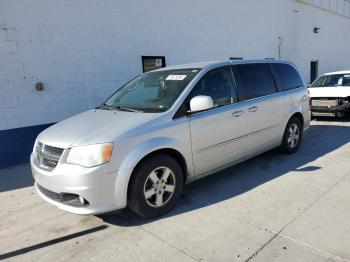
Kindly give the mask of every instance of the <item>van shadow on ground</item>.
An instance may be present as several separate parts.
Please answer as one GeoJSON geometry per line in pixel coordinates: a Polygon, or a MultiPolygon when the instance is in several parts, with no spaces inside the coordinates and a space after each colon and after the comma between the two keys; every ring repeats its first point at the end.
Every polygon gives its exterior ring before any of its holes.
{"type": "Polygon", "coordinates": [[[182,196],[176,208],[168,214],[160,218],[146,220],[139,217],[127,209],[121,211],[117,213],[112,213],[98,216],[106,223],[127,227],[146,224],[155,220],[188,212],[232,198],[251,190],[260,185],[268,182],[291,171],[301,171],[305,172],[318,170],[321,167],[313,166],[307,166],[307,164],[337,149],[350,141],[350,127],[346,126],[326,125],[321,121],[317,121],[305,134],[299,151],[293,155],[283,155],[277,150],[272,150],[252,159],[233,167],[210,176],[185,186],[182,196]]]}

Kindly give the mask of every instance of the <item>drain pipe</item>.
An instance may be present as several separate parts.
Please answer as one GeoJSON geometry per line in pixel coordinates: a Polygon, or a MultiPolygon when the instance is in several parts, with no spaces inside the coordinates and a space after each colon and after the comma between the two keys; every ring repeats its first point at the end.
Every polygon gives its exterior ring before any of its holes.
{"type": "Polygon", "coordinates": [[[278,51],[279,55],[279,61],[282,57],[282,51],[281,48],[282,50],[282,45],[284,41],[284,38],[282,37],[278,37],[279,41],[278,51]]]}

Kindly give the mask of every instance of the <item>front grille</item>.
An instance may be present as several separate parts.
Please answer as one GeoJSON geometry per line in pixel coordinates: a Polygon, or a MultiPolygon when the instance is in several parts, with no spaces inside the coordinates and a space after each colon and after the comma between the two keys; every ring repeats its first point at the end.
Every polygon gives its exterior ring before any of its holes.
{"type": "Polygon", "coordinates": [[[58,162],[59,161],[54,160],[44,157],[43,157],[41,162],[41,166],[42,165],[49,168],[55,168],[57,166],[58,162]]]}
{"type": "Polygon", "coordinates": [[[51,146],[47,145],[44,145],[44,151],[53,155],[60,156],[61,156],[61,153],[62,155],[64,149],[51,146]]]}
{"type": "Polygon", "coordinates": [[[84,204],[81,203],[79,199],[79,195],[70,193],[56,193],[45,188],[38,184],[37,186],[40,192],[50,199],[60,203],[75,207],[81,207],[89,205],[89,202],[86,200],[84,200],[84,204]]]}
{"type": "Polygon", "coordinates": [[[37,148],[36,147],[37,159],[40,167],[49,171],[53,170],[57,165],[59,161],[64,150],[64,149],[47,145],[44,144],[39,142],[37,148]]]}
{"type": "Polygon", "coordinates": [[[326,107],[333,106],[337,106],[338,104],[338,100],[336,99],[312,99],[312,106],[322,106],[326,107]]]}

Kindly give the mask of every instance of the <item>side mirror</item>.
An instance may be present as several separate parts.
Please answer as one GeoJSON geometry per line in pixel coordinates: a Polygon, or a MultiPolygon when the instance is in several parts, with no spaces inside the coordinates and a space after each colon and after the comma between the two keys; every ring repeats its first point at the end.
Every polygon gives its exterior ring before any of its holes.
{"type": "Polygon", "coordinates": [[[190,104],[190,109],[191,113],[207,110],[213,108],[213,101],[211,97],[209,96],[199,95],[201,96],[197,96],[191,99],[190,104]]]}

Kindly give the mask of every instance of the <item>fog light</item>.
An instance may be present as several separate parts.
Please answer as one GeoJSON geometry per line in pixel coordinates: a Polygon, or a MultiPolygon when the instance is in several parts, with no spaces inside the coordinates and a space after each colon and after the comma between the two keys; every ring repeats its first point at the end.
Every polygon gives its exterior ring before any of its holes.
{"type": "Polygon", "coordinates": [[[79,196],[79,200],[82,205],[86,204],[85,203],[85,199],[81,196],[79,196]]]}

